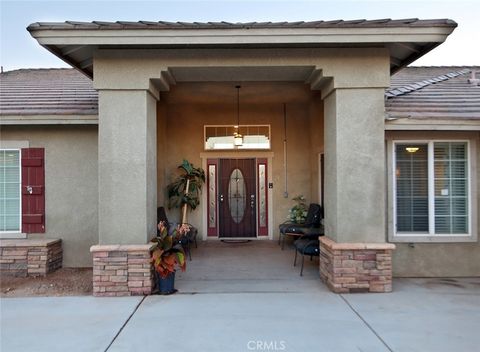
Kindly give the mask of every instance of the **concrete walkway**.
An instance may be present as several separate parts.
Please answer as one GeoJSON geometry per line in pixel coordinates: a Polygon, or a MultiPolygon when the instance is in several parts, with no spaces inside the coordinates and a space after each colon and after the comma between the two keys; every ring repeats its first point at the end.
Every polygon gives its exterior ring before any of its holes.
{"type": "Polygon", "coordinates": [[[116,298],[70,297],[26,298],[5,298],[0,300],[1,325],[0,348],[1,352],[42,351],[236,351],[310,351],[329,352],[372,351],[418,352],[477,351],[480,344],[480,278],[448,279],[394,279],[394,292],[390,294],[361,294],[339,295],[329,292],[318,279],[318,261],[307,261],[305,277],[298,276],[298,268],[292,268],[293,251],[281,251],[270,244],[232,246],[229,256],[218,249],[218,242],[210,249],[197,250],[187,272],[177,277],[178,294],[166,297],[160,296],[116,298]],[[212,257],[212,250],[219,253],[212,257]]]}

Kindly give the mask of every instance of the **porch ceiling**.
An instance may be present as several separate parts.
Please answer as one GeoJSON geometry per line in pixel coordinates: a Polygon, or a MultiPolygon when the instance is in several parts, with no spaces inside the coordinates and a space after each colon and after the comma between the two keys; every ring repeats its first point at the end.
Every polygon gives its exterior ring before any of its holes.
{"type": "MultiPolygon", "coordinates": [[[[240,95],[242,106],[259,104],[260,105],[268,104],[295,103],[300,103],[304,104],[310,102],[313,96],[321,93],[318,91],[311,90],[309,85],[299,82],[260,82],[256,81],[252,82],[248,82],[242,81],[240,95]]],[[[182,82],[179,84],[173,85],[168,92],[161,92],[162,96],[161,100],[169,104],[182,104],[186,103],[201,104],[225,104],[233,107],[236,97],[235,85],[230,82],[182,82]]]]}
{"type": "MultiPolygon", "coordinates": [[[[390,51],[390,69],[393,73],[412,62],[443,42],[457,25],[454,21],[444,19],[440,20],[430,20],[408,19],[400,20],[383,19],[377,20],[290,22],[274,23],[270,22],[232,23],[225,22],[191,23],[150,22],[146,21],[132,22],[94,22],[32,23],[27,29],[40,44],[60,58],[78,69],[89,77],[93,77],[93,55],[97,49],[140,49],[179,48],[281,48],[384,47],[390,51]]],[[[196,72],[201,78],[204,73],[196,72]]]]}

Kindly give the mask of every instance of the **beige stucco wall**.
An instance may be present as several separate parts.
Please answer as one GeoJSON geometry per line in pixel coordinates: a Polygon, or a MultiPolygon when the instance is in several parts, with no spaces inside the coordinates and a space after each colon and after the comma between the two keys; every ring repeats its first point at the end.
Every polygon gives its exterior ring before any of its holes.
{"type": "MultiPolygon", "coordinates": [[[[278,225],[286,220],[289,208],[294,204],[290,199],[303,193],[309,203],[316,195],[312,195],[311,165],[312,161],[310,136],[311,122],[309,103],[311,92],[308,87],[301,84],[279,82],[275,83],[248,83],[242,83],[241,95],[240,124],[270,124],[272,137],[273,171],[270,176],[274,186],[272,190],[273,204],[273,233],[276,237],[278,225]],[[283,102],[287,102],[288,177],[288,199],[284,198],[283,145],[284,126],[283,119],[283,102]]],[[[174,87],[170,93],[163,94],[159,106],[159,121],[166,112],[167,119],[166,130],[167,147],[165,153],[158,151],[159,174],[165,166],[164,177],[167,183],[172,181],[178,173],[176,169],[184,157],[199,167],[202,162],[200,154],[204,151],[203,139],[204,125],[227,124],[236,124],[235,104],[235,92],[234,84],[197,84],[180,84],[174,87]],[[220,92],[221,100],[212,99],[218,92],[220,92]],[[192,91],[198,91],[196,98],[188,93],[192,91]],[[203,98],[199,98],[204,92],[209,92],[203,98]]],[[[202,206],[189,215],[189,222],[200,228],[202,223],[202,206]]],[[[178,221],[180,213],[179,209],[173,209],[168,212],[170,221],[178,221]]],[[[322,125],[314,125],[319,129],[318,134],[323,135],[322,125]]],[[[242,151],[235,153],[242,158],[242,151]]],[[[159,184],[159,190],[166,187],[159,184]]]]}
{"type": "Polygon", "coordinates": [[[324,222],[326,235],[338,242],[366,242],[381,243],[385,242],[385,213],[380,204],[384,204],[385,199],[384,184],[385,179],[384,146],[384,88],[360,88],[358,89],[337,89],[324,98],[325,114],[324,124],[325,132],[325,217],[324,222]]]}
{"type": "MultiPolygon", "coordinates": [[[[393,255],[393,266],[394,276],[401,277],[431,277],[448,276],[452,277],[459,276],[480,276],[480,244],[478,240],[476,242],[454,243],[414,243],[412,248],[406,243],[396,243],[397,247],[393,255]]],[[[474,139],[476,142],[476,174],[472,175],[472,181],[476,183],[476,190],[480,189],[480,146],[479,139],[480,133],[476,132],[431,132],[429,131],[399,132],[390,131],[386,133],[387,139],[461,139],[474,139]]],[[[472,198],[472,205],[476,203],[476,211],[473,215],[477,220],[480,219],[480,197],[472,198]]],[[[391,219],[392,206],[390,201],[387,208],[391,219]]],[[[388,162],[392,162],[388,156],[388,162]]]]}
{"type": "Polygon", "coordinates": [[[128,90],[113,89],[99,91],[99,107],[98,180],[99,244],[131,244],[146,243],[156,231],[157,178],[157,160],[156,156],[157,146],[157,106],[156,99],[146,90],[128,90]]]}
{"type": "Polygon", "coordinates": [[[97,126],[1,126],[1,140],[10,140],[29,141],[29,147],[45,147],[45,186],[46,208],[46,234],[32,234],[28,237],[57,238],[63,239],[63,262],[64,267],[92,267],[92,260],[89,250],[91,246],[98,243],[98,212],[97,201],[98,197],[97,176],[97,126]]]}

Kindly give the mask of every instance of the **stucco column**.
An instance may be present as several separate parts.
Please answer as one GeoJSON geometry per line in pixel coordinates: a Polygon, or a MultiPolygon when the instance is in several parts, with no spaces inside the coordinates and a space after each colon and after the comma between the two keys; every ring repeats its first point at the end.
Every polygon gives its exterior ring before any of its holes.
{"type": "Polygon", "coordinates": [[[325,112],[325,230],[325,234],[337,242],[385,242],[385,178],[384,137],[384,88],[362,88],[346,89],[334,89],[324,100],[325,112]]]}
{"type": "Polygon", "coordinates": [[[146,90],[99,90],[99,152],[98,156],[99,170],[99,244],[145,244],[150,237],[155,233],[156,223],[157,190],[156,157],[157,142],[156,129],[156,99],[146,90]]]}

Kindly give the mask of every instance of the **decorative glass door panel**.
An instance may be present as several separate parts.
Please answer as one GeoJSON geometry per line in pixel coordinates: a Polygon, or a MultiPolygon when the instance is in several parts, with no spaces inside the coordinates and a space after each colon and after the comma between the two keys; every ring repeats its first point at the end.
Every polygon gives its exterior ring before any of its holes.
{"type": "Polygon", "coordinates": [[[245,180],[242,173],[240,169],[236,169],[231,173],[229,182],[228,193],[228,205],[230,210],[230,214],[234,222],[238,224],[242,221],[245,213],[246,203],[246,197],[245,180]]]}
{"type": "Polygon", "coordinates": [[[219,237],[256,237],[256,166],[255,159],[221,159],[219,171],[219,237]]]}

